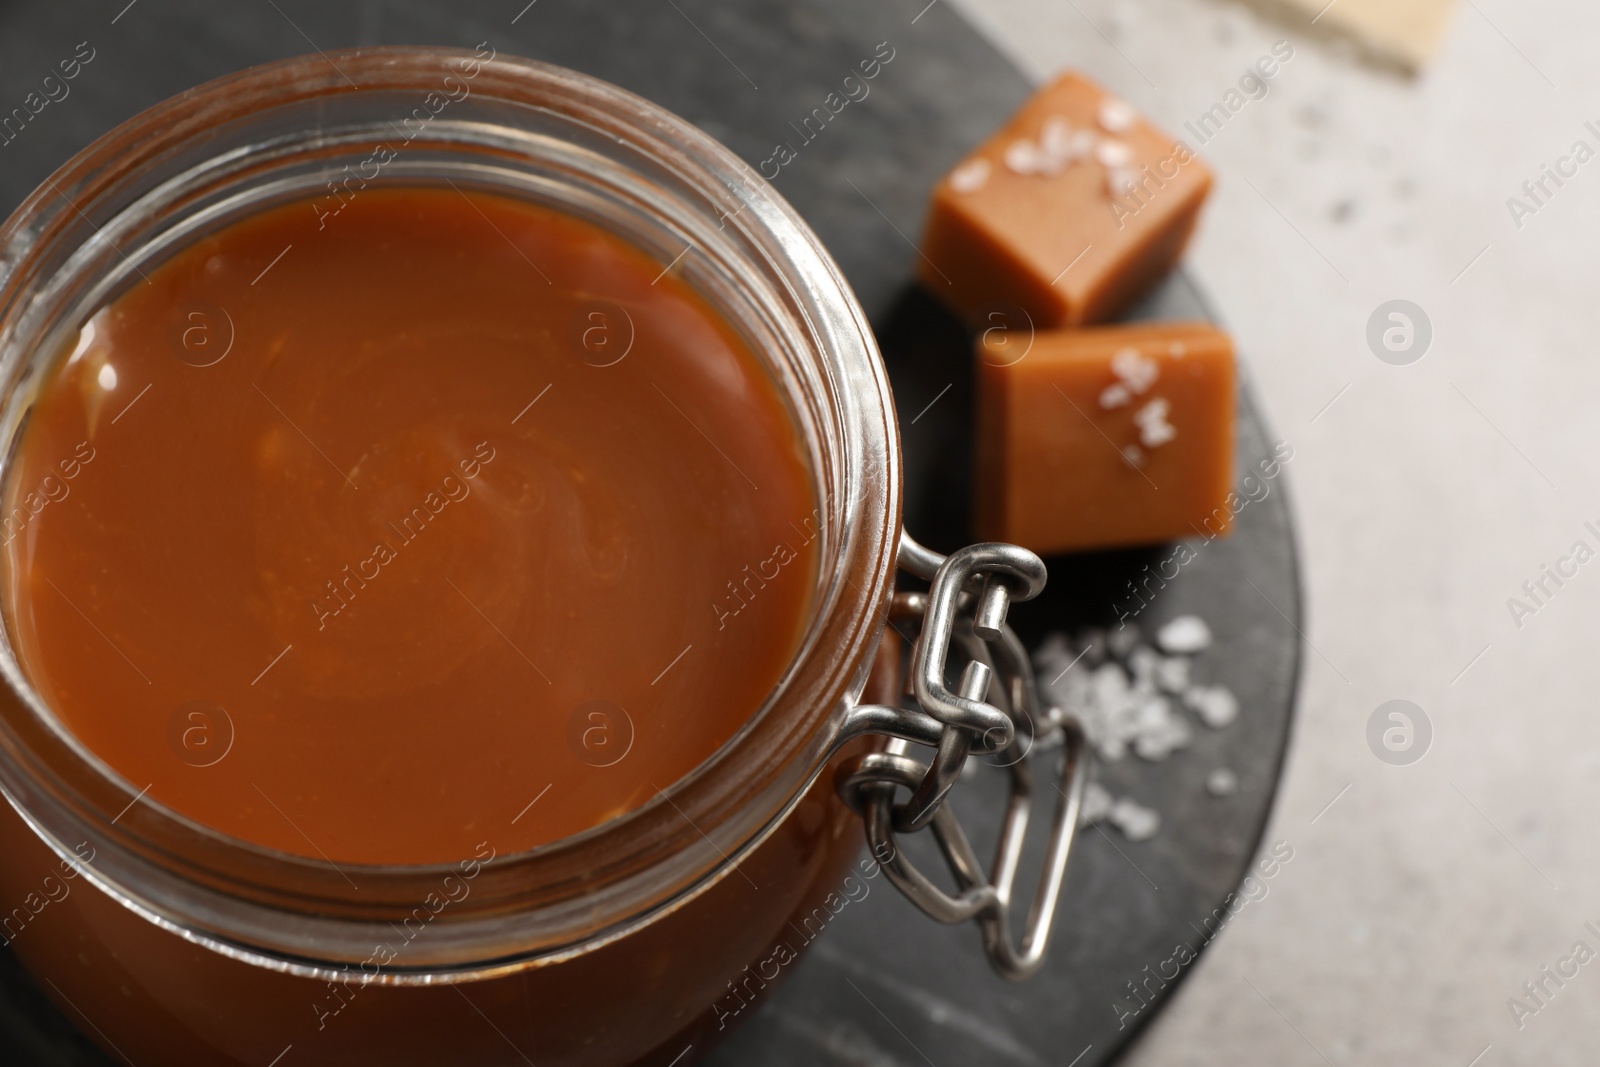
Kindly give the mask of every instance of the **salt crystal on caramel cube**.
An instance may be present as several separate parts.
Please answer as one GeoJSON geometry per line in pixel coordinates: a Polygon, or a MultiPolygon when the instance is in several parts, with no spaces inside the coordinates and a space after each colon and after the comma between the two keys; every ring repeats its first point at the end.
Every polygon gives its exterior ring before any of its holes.
{"type": "Polygon", "coordinates": [[[1211,174],[1189,148],[1150,125],[1130,106],[1078,75],[1068,73],[1035,94],[1002,129],[956,167],[935,187],[918,263],[920,281],[962,315],[971,320],[998,304],[1022,305],[1038,327],[1075,326],[1105,321],[1122,311],[1164,275],[1180,257],[1211,184],[1211,174]]]}
{"type": "Polygon", "coordinates": [[[1153,543],[1227,533],[1232,518],[1227,502],[1231,486],[1234,443],[1235,369],[1232,341],[1208,324],[1162,323],[1040,332],[1020,359],[1015,338],[978,340],[974,528],[979,539],[1016,543],[1041,554],[1153,543]]]}

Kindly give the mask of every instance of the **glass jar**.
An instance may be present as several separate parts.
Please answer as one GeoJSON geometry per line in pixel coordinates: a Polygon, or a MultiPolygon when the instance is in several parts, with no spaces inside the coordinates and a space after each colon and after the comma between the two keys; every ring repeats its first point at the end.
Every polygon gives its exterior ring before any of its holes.
{"type": "Polygon", "coordinates": [[[688,123],[605,82],[481,49],[357,49],[269,64],[191,90],[129,120],[69,161],[13,214],[0,233],[0,429],[8,459],[65,337],[155,263],[210,230],[278,203],[321,193],[329,210],[371,183],[455,184],[523,197],[596,222],[667,263],[688,249],[676,268],[748,342],[784,393],[812,461],[819,554],[812,613],[798,651],[766,703],[709,759],[646,806],[573,837],[512,856],[485,842],[474,857],[454,865],[343,868],[231,840],[153,802],[65,731],[25,678],[8,641],[0,651],[0,932],[58,1005],[112,1056],[138,1064],[619,1064],[688,1062],[750,1009],[793,959],[797,931],[813,931],[853,880],[877,876],[875,863],[855,864],[860,832],[824,772],[869,677],[893,592],[901,494],[898,440],[887,382],[868,326],[835,265],[803,222],[750,168],[688,123]]]}
{"type": "Polygon", "coordinates": [[[607,229],[677,272],[748,345],[784,398],[808,459],[818,509],[799,534],[817,549],[810,614],[794,656],[759,709],[710,758],[643,806],[569,838],[508,855],[487,840],[458,864],[338,866],[228,838],[150,799],[66,731],[19,668],[9,596],[0,661],[0,933],[64,1011],[114,1057],[137,1063],[250,1064],[679,1064],[701,1055],[759,1002],[830,919],[881,872],[935,920],[979,923],[988,959],[1004,978],[1026,979],[1043,961],[1087,778],[1082,731],[1058,709],[1040,709],[1025,649],[1004,622],[1009,603],[1036,595],[1046,579],[1040,559],[1011,545],[975,545],[943,558],[900,532],[900,454],[888,385],[866,320],[818,240],[763,180],[710,138],[648,102],[572,71],[495,54],[481,49],[363,49],[284,61],[213,82],[149,110],[97,141],[49,179],[0,229],[0,433],[8,478],[28,415],[69,336],[162,259],[235,220],[310,195],[321,219],[374,183],[468,187],[533,201],[607,229]],[[1011,785],[991,867],[981,865],[945,800],[969,756],[1000,754],[1011,785]],[[1026,923],[1012,930],[1013,898],[1034,792],[1031,749],[1061,756],[1062,784],[1026,923]],[[897,835],[930,829],[956,883],[953,895],[928,878],[897,848],[897,835]],[[916,707],[901,705],[898,639],[884,628],[892,615],[921,625],[905,678],[916,707]],[[896,565],[931,583],[927,592],[894,592],[896,565]],[[967,659],[952,690],[946,666],[955,645],[967,659]],[[857,814],[872,852],[858,863],[857,814]],[[909,755],[913,743],[935,750],[925,763],[909,755]]]}

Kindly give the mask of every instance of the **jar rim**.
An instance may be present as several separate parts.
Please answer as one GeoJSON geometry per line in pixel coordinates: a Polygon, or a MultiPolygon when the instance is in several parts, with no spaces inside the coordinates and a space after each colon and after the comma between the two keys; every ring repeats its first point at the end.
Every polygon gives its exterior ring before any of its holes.
{"type": "MultiPolygon", "coordinates": [[[[0,380],[5,408],[0,430],[15,439],[27,402],[16,380],[43,334],[33,333],[62,273],[122,255],[115,237],[134,229],[137,212],[192,197],[201,177],[249,165],[250,155],[228,141],[227,130],[312,106],[325,113],[359,102],[436,90],[447,76],[471,81],[467,98],[509,114],[506,137],[538,120],[614,145],[696,215],[677,222],[725,232],[732,255],[773,290],[764,294],[816,362],[837,468],[821,506],[833,543],[832,571],[820,574],[812,627],[773,698],[705,762],[640,808],[573,836],[479,863],[472,897],[448,916],[453,934],[383,976],[387,980],[548,960],[588,949],[709,887],[773,830],[821,770],[844,712],[860,692],[892,591],[901,502],[899,442],[887,379],[870,327],[841,273],[810,228],[764,178],[714,139],[660,106],[591,76],[539,61],[484,53],[436,47],[358,48],[301,56],[247,69],[183,92],[122,123],[63,164],[0,227],[0,380]]],[[[140,798],[136,788],[61,730],[25,677],[7,642],[0,642],[0,789],[40,836],[106,891],[153,921],[199,943],[270,966],[316,972],[357,962],[367,929],[385,925],[462,865],[341,865],[360,874],[363,888],[353,894],[339,866],[231,839],[140,798]],[[79,836],[93,848],[90,864],[71,845],[79,836]]],[[[319,127],[308,140],[337,149],[338,140],[319,127]]],[[[441,143],[453,127],[436,125],[441,143]]]]}

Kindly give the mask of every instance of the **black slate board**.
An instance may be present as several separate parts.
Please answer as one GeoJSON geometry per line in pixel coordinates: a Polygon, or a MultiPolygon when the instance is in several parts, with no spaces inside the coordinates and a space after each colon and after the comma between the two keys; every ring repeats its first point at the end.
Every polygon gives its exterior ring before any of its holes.
{"type": "MultiPolygon", "coordinates": [[[[959,325],[908,283],[923,203],[937,177],[1008,114],[1029,90],[1024,78],[944,4],[915,0],[757,0],[719,4],[701,0],[498,0],[487,2],[245,0],[224,6],[189,0],[0,2],[0,111],[18,103],[54,65],[87,39],[96,54],[65,100],[52,104],[0,151],[0,211],[16,204],[56,166],[107,129],[175,92],[239,68],[308,51],[364,44],[479,44],[572,66],[638,91],[696,122],[757,166],[783,141],[799,150],[775,181],[833,251],[878,329],[904,432],[908,525],[926,544],[947,550],[965,541],[971,394],[970,349],[959,325]],[[808,143],[794,126],[883,42],[894,52],[870,89],[808,143]]],[[[1289,512],[1280,475],[1265,498],[1241,511],[1233,537],[1206,545],[1140,620],[1148,625],[1191,610],[1209,619],[1218,641],[1196,666],[1201,678],[1229,684],[1242,701],[1241,719],[1224,732],[1199,731],[1193,748],[1157,765],[1130,758],[1098,771],[1107,787],[1161,811],[1166,824],[1153,840],[1131,845],[1113,830],[1081,832],[1047,969],[1029,984],[1010,986],[989,974],[972,927],[937,927],[880,882],[868,899],[845,909],[790,978],[708,1062],[722,1067],[836,1064],[1040,1065],[1091,1067],[1109,1062],[1158,1009],[1171,986],[1140,1012],[1126,985],[1171,957],[1177,944],[1200,947],[1199,929],[1248,870],[1267,817],[1289,731],[1299,663],[1300,595],[1289,512]],[[1224,801],[1204,794],[1204,776],[1219,765],[1238,772],[1240,792],[1224,801]]],[[[110,1064],[40,994],[9,953],[0,951],[0,1063],[46,1067],[110,1064]]],[[[1134,551],[1052,559],[1050,589],[1012,615],[1026,637],[1110,617],[1117,591],[1159,553],[1134,551]]],[[[1000,797],[998,774],[981,770],[957,794],[981,852],[1000,797]]],[[[1137,313],[1158,318],[1212,318],[1193,285],[1180,273],[1137,313]]],[[[1274,444],[1245,390],[1240,405],[1240,469],[1252,467],[1274,444]]]]}

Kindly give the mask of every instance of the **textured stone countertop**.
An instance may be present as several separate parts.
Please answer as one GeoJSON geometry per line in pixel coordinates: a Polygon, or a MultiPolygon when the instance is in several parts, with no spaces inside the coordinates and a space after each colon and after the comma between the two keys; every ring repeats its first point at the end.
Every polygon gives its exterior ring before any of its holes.
{"type": "Polygon", "coordinates": [[[1176,132],[1211,107],[1277,39],[1292,42],[1295,57],[1202,148],[1220,179],[1189,262],[1246,352],[1269,424],[1296,447],[1289,486],[1302,537],[1311,647],[1287,774],[1267,839],[1291,842],[1296,858],[1216,944],[1130,1057],[1131,1064],[1587,1064],[1600,1004],[1600,971],[1574,943],[1599,951],[1600,851],[1592,813],[1600,806],[1599,686],[1600,534],[1600,418],[1599,302],[1595,298],[1600,185],[1600,69],[1592,61],[1600,8],[1570,0],[1472,0],[1459,6],[1436,61],[1416,79],[1366,67],[1313,29],[1212,0],[961,0],[961,8],[1036,78],[1070,66],[1090,72],[1176,132]],[[1380,762],[1367,743],[1367,721],[1380,704],[1399,697],[1422,707],[1434,731],[1426,757],[1405,767],[1380,762]],[[1368,316],[1391,298],[1416,302],[1432,321],[1432,347],[1410,366],[1380,362],[1366,343],[1368,316]],[[1531,199],[1522,190],[1548,164],[1570,174],[1531,199]],[[1558,586],[1544,565],[1569,573],[1558,586]],[[1536,1000],[1521,987],[1543,981],[1536,1000]]]}

